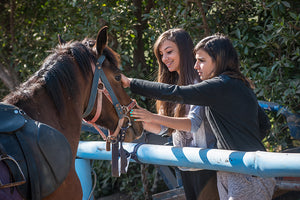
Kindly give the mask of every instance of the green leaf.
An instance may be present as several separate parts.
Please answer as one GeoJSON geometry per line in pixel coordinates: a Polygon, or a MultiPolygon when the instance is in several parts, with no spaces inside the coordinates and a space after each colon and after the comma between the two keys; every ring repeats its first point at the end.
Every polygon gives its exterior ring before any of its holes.
{"type": "Polygon", "coordinates": [[[244,54],[247,55],[248,55],[248,49],[247,45],[244,49],[244,54]]]}
{"type": "Polygon", "coordinates": [[[282,1],[281,3],[286,7],[290,8],[290,3],[286,1],[282,1]]]}
{"type": "Polygon", "coordinates": [[[299,20],[299,18],[295,13],[291,12],[289,12],[289,15],[295,20],[299,20]]]}
{"type": "Polygon", "coordinates": [[[241,39],[241,34],[239,29],[235,29],[237,30],[235,32],[238,39],[241,39]]]}

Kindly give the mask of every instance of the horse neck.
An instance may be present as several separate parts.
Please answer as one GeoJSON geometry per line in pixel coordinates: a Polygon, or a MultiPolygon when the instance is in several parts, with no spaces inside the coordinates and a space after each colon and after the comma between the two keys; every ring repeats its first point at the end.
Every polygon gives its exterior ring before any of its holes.
{"type": "Polygon", "coordinates": [[[56,109],[55,105],[44,89],[40,89],[34,93],[34,95],[28,99],[19,101],[14,104],[21,109],[31,118],[35,120],[46,124],[56,129],[62,133],[66,138],[69,142],[71,146],[73,155],[76,155],[76,153],[80,137],[81,124],[82,116],[81,118],[82,112],[80,109],[79,102],[75,99],[71,99],[65,98],[64,103],[65,107],[64,112],[60,112],[56,109]]]}

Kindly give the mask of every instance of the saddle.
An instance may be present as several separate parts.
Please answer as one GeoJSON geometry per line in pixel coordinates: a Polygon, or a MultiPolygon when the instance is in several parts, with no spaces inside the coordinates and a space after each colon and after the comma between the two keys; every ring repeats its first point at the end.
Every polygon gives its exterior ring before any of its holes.
{"type": "Polygon", "coordinates": [[[10,162],[7,160],[2,160],[7,166],[13,176],[13,180],[21,180],[23,173],[27,183],[17,186],[18,190],[25,199],[41,199],[48,196],[57,189],[67,176],[72,164],[72,154],[70,146],[66,138],[57,130],[43,123],[33,120],[17,107],[11,105],[0,103],[0,155],[8,155],[16,161],[16,163],[10,162]]]}

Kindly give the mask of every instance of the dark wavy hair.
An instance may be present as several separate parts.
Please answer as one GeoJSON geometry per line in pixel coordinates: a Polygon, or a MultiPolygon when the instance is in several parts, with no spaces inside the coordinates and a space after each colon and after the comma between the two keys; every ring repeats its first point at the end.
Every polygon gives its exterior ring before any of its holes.
{"type": "Polygon", "coordinates": [[[207,37],[203,39],[196,45],[194,49],[194,53],[195,53],[201,49],[205,51],[212,59],[215,63],[216,64],[216,68],[214,72],[212,73],[210,78],[221,75],[222,74],[228,75],[229,77],[239,79],[243,81],[246,85],[247,86],[251,88],[255,88],[252,82],[241,73],[240,68],[240,64],[237,52],[236,51],[232,44],[231,40],[226,36],[218,33],[207,37]]]}
{"type": "MultiPolygon", "coordinates": [[[[157,80],[159,82],[170,84],[185,85],[194,84],[197,80],[199,83],[200,79],[196,71],[193,67],[196,61],[194,56],[193,49],[194,45],[192,40],[189,34],[184,30],[180,28],[173,28],[175,29],[170,29],[161,34],[155,43],[153,49],[159,66],[157,80]],[[170,72],[167,67],[162,61],[162,58],[159,51],[160,46],[166,41],[170,41],[174,42],[177,46],[179,50],[180,60],[180,75],[176,72],[170,72]]],[[[185,105],[162,101],[157,101],[156,106],[157,112],[162,112],[162,114],[169,116],[183,117],[187,114],[186,112],[185,105]]],[[[169,129],[169,134],[174,130],[169,129]]]]}

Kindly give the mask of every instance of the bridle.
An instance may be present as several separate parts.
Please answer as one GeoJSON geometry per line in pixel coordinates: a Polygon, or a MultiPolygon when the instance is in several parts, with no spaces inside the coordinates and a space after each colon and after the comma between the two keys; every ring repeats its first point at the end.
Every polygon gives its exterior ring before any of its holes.
{"type": "Polygon", "coordinates": [[[130,104],[126,106],[120,104],[102,68],[102,65],[105,59],[105,55],[101,55],[96,63],[96,67],[93,66],[94,73],[90,96],[87,108],[83,114],[83,119],[88,116],[91,112],[95,104],[96,96],[98,94],[98,99],[97,104],[96,113],[92,119],[86,122],[94,126],[94,127],[99,133],[106,142],[106,151],[110,151],[110,145],[112,142],[112,176],[119,177],[120,173],[119,169],[121,169],[121,173],[126,173],[128,167],[130,156],[127,151],[123,149],[122,143],[125,137],[125,134],[127,130],[132,124],[130,119],[127,115],[130,110],[134,108],[137,104],[135,100],[131,100],[130,104]],[[103,132],[95,123],[101,115],[103,93],[107,97],[114,106],[119,118],[117,127],[113,133],[109,130],[109,134],[107,137],[103,132]],[[122,127],[125,118],[129,119],[126,127],[122,127]],[[119,156],[121,159],[121,167],[119,167],[119,156]],[[118,146],[120,142],[120,147],[118,146]]]}
{"type": "Polygon", "coordinates": [[[128,112],[136,106],[136,101],[132,100],[130,104],[126,106],[120,104],[102,68],[102,65],[105,59],[105,55],[101,55],[96,63],[96,67],[93,66],[94,75],[91,90],[90,96],[87,108],[83,114],[83,119],[88,116],[91,112],[95,104],[96,99],[96,95],[98,95],[97,108],[96,113],[90,121],[84,120],[88,123],[94,126],[94,127],[99,133],[106,142],[106,150],[110,152],[110,143],[113,144],[124,140],[126,131],[132,124],[130,118],[127,116],[128,112]],[[102,108],[102,103],[103,93],[108,98],[113,105],[118,115],[119,119],[117,127],[113,133],[109,130],[110,134],[107,137],[103,132],[95,123],[99,118],[101,114],[102,108]],[[122,127],[125,118],[127,118],[128,122],[127,127],[122,127]]]}

